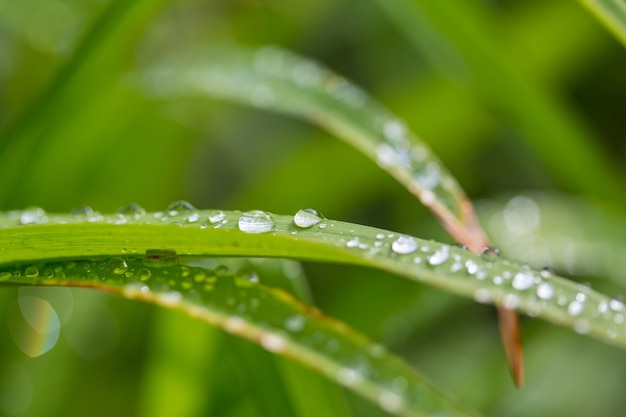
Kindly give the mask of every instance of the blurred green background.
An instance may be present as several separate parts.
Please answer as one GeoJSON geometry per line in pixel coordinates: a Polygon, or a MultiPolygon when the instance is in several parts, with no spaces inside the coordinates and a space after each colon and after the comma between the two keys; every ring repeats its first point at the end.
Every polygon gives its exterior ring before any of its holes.
{"type": "MultiPolygon", "coordinates": [[[[185,199],[202,208],[258,209],[287,214],[312,206],[328,217],[395,230],[425,238],[450,241],[430,213],[373,162],[316,127],[275,114],[208,99],[151,100],[127,77],[134,69],[191,45],[233,42],[251,47],[275,44],[320,61],[355,82],[406,121],[451,170],[473,200],[494,201],[484,223],[500,215],[510,197],[530,189],[556,194],[561,212],[571,210],[572,222],[547,232],[552,257],[525,258],[523,249],[512,249],[503,255],[529,262],[551,260],[559,271],[615,295],[624,292],[623,265],[603,268],[604,280],[558,256],[567,249],[584,263],[598,257],[578,245],[610,238],[601,253],[623,259],[624,250],[626,50],[591,15],[571,0],[369,0],[327,0],[288,2],[269,0],[162,1],[154,0],[0,0],[0,210],[37,206],[61,212],[88,205],[101,212],[111,212],[133,200],[149,210],[163,210],[172,200],[185,199]],[[616,221],[562,236],[589,219],[568,196],[578,196],[594,203],[594,210],[610,210],[616,221]]],[[[175,313],[89,291],[61,289],[1,290],[0,299],[0,413],[13,416],[383,416],[385,412],[319,377],[302,377],[306,372],[251,345],[175,313]]],[[[522,320],[526,351],[527,386],[517,391],[509,379],[493,309],[376,271],[336,265],[304,264],[314,302],[323,312],[342,320],[401,355],[446,390],[488,415],[617,415],[625,406],[626,362],[622,351],[542,322],[522,320]]],[[[552,199],[536,209],[554,209],[552,199]]]]}

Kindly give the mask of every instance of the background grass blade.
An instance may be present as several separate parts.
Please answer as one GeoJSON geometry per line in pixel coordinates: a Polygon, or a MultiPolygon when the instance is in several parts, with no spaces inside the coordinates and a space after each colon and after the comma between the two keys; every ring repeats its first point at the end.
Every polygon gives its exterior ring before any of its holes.
{"type": "Polygon", "coordinates": [[[244,272],[234,273],[222,265],[214,270],[177,264],[178,259],[170,256],[159,259],[154,257],[144,259],[115,257],[96,260],[40,264],[42,275],[33,277],[33,264],[19,269],[23,276],[4,280],[5,283],[22,285],[29,284],[72,286],[95,288],[119,294],[132,299],[143,300],[186,313],[223,329],[232,334],[252,340],[271,352],[287,357],[319,372],[370,399],[391,414],[403,416],[476,416],[473,412],[464,409],[440,392],[402,361],[339,322],[323,316],[319,311],[305,306],[283,291],[268,288],[250,280],[250,275],[244,272]]]}
{"type": "Polygon", "coordinates": [[[561,194],[541,192],[526,192],[478,202],[479,212],[490,235],[508,258],[526,261],[537,267],[550,266],[571,275],[581,276],[587,279],[603,277],[608,278],[623,288],[626,283],[626,249],[623,238],[626,234],[626,218],[621,209],[561,194]]]}
{"type": "MultiPolygon", "coordinates": [[[[462,249],[369,227],[334,221],[322,220],[310,228],[297,227],[292,216],[271,215],[263,212],[221,212],[214,224],[204,219],[216,219],[214,211],[173,211],[128,217],[121,215],[99,216],[91,221],[77,215],[39,215],[43,224],[14,225],[25,220],[33,220],[32,212],[10,212],[1,217],[0,222],[4,227],[0,236],[4,265],[55,258],[73,258],[97,255],[112,256],[133,253],[141,254],[150,249],[169,247],[184,255],[211,256],[285,257],[326,262],[339,262],[378,268],[464,296],[510,309],[516,309],[616,345],[626,347],[626,326],[624,322],[622,302],[600,294],[585,286],[554,276],[550,272],[534,270],[527,266],[474,254],[462,249]]],[[[0,275],[4,279],[13,279],[10,267],[0,275]]]]}
{"type": "Polygon", "coordinates": [[[599,140],[580,115],[576,114],[560,95],[541,84],[526,67],[498,35],[498,21],[487,7],[479,3],[396,0],[386,1],[376,2],[390,17],[406,38],[429,58],[437,55],[440,45],[444,45],[445,59],[434,60],[433,63],[444,70],[447,75],[452,74],[457,81],[470,86],[481,98],[511,128],[524,140],[543,161],[544,168],[559,185],[572,191],[586,193],[610,200],[623,201],[624,178],[615,161],[598,146],[599,140]],[[562,158],[554,158],[554,148],[566,150],[562,158]],[[425,42],[424,39],[436,38],[437,42],[425,42]],[[579,166],[586,166],[588,170],[582,171],[579,166]]]}
{"type": "Polygon", "coordinates": [[[580,0],[580,2],[604,24],[614,35],[617,38],[626,46],[626,4],[621,0],[580,0]]]}
{"type": "Polygon", "coordinates": [[[446,229],[458,240],[478,252],[489,245],[476,220],[473,208],[459,185],[433,153],[411,133],[406,125],[355,85],[319,64],[275,47],[266,47],[255,51],[226,46],[219,48],[195,50],[157,63],[140,76],[148,94],[164,97],[197,96],[208,95],[298,116],[316,123],[350,143],[390,173],[437,215],[446,229]]]}

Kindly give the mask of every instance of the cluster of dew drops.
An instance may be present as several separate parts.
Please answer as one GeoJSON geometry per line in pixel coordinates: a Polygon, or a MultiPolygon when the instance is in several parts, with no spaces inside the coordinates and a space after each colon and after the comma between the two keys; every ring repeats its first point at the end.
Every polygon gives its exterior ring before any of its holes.
{"type": "MultiPolygon", "coordinates": [[[[589,318],[606,320],[608,337],[626,336],[624,322],[624,302],[618,298],[610,299],[592,294],[588,286],[581,285],[576,289],[566,290],[551,283],[552,272],[547,269],[536,271],[526,266],[513,265],[507,270],[490,262],[493,252],[479,260],[474,255],[449,245],[442,245],[434,242],[420,243],[411,236],[377,232],[373,237],[346,236],[338,239],[349,250],[363,251],[370,256],[390,256],[413,264],[418,268],[436,269],[451,278],[459,277],[476,279],[478,288],[474,293],[475,301],[487,303],[498,299],[505,307],[514,309],[522,306],[529,315],[539,315],[548,304],[574,318],[574,329],[580,333],[589,332],[589,318]]],[[[198,223],[201,228],[219,228],[229,223],[229,219],[225,212],[216,210],[203,214],[186,201],[176,201],[168,206],[166,210],[149,214],[138,204],[129,204],[119,209],[115,216],[104,216],[89,207],[82,207],[74,210],[68,215],[57,219],[38,207],[8,213],[9,219],[13,219],[24,225],[45,223],[49,221],[66,222],[81,221],[123,224],[134,221],[151,222],[167,222],[181,225],[198,223]]],[[[277,230],[271,214],[256,209],[239,214],[236,226],[241,232],[252,234],[268,233],[277,230]]],[[[293,224],[299,229],[334,227],[334,222],[328,222],[316,209],[300,209],[293,217],[293,224]]],[[[23,272],[27,277],[36,273],[32,270],[23,272]]],[[[3,272],[2,278],[7,279],[7,273],[3,272]]]]}

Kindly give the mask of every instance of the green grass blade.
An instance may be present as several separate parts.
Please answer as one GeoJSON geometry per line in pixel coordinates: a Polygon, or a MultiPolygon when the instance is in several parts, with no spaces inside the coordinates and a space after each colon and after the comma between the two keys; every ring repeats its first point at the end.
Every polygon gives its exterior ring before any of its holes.
{"type": "Polygon", "coordinates": [[[580,0],[581,3],[592,13],[626,46],[626,3],[622,0],[580,0]]]}
{"type": "Polygon", "coordinates": [[[543,161],[545,168],[563,188],[616,201],[623,201],[624,177],[610,158],[600,146],[592,131],[561,97],[546,88],[519,64],[515,50],[502,43],[498,36],[496,20],[489,18],[487,7],[479,3],[396,0],[377,0],[376,2],[405,34],[408,39],[429,58],[438,54],[438,45],[443,45],[445,59],[439,59],[433,62],[449,73],[455,74],[457,79],[467,84],[471,79],[471,86],[494,111],[503,115],[507,123],[517,131],[543,161]],[[423,33],[440,41],[423,42],[423,33]],[[553,149],[562,149],[563,153],[560,158],[555,158],[553,149]]]}
{"type": "Polygon", "coordinates": [[[478,251],[489,245],[476,221],[473,209],[458,183],[433,153],[407,127],[398,117],[392,114],[358,87],[317,63],[275,47],[266,47],[255,51],[234,47],[222,47],[196,50],[160,62],[141,75],[142,83],[149,94],[167,98],[182,96],[213,96],[292,115],[312,121],[345,140],[377,163],[392,175],[436,214],[454,238],[478,251]]]}
{"type": "Polygon", "coordinates": [[[624,240],[626,233],[626,218],[621,210],[601,206],[585,200],[555,193],[526,192],[524,193],[480,202],[478,208],[487,231],[497,245],[508,257],[525,261],[539,267],[547,266],[579,276],[606,277],[621,285],[626,285],[626,246],[624,240]]]}
{"type": "Polygon", "coordinates": [[[522,311],[622,347],[626,347],[626,324],[623,319],[623,303],[568,280],[509,261],[475,254],[460,248],[360,225],[320,219],[308,228],[296,227],[293,216],[272,215],[262,212],[171,211],[134,215],[47,215],[40,211],[33,210],[24,212],[9,212],[0,217],[0,247],[2,251],[2,265],[7,266],[0,279],[13,280],[10,264],[51,259],[97,256],[118,256],[130,253],[141,254],[150,249],[172,248],[182,255],[211,256],[283,257],[324,262],[338,262],[377,268],[484,302],[522,311]]]}
{"type": "Polygon", "coordinates": [[[344,324],[323,316],[320,312],[300,303],[289,294],[250,281],[245,274],[234,273],[224,267],[219,267],[215,270],[176,264],[174,258],[160,260],[154,259],[112,257],[86,261],[58,262],[41,264],[42,276],[32,278],[32,266],[22,267],[23,277],[9,279],[6,283],[55,285],[97,288],[130,298],[149,302],[183,312],[221,328],[232,334],[254,341],[269,351],[297,361],[325,375],[377,403],[388,412],[402,416],[471,416],[476,414],[464,409],[436,389],[404,362],[350,329],[344,324]],[[55,275],[47,279],[45,271],[52,271],[55,275]]]}

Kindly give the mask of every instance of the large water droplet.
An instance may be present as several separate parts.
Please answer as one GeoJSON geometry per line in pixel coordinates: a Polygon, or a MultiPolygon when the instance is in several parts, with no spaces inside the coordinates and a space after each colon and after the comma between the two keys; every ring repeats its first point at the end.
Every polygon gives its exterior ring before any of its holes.
{"type": "Polygon", "coordinates": [[[310,208],[299,210],[295,215],[293,220],[295,225],[302,228],[309,228],[319,223],[323,220],[323,216],[318,212],[314,209],[310,208]]]}
{"type": "Polygon", "coordinates": [[[126,205],[119,208],[117,212],[125,216],[129,216],[137,219],[146,214],[146,210],[138,204],[134,203],[130,203],[126,205]]]}
{"type": "Polygon", "coordinates": [[[447,261],[449,257],[449,246],[445,245],[447,246],[443,246],[436,251],[430,256],[428,258],[429,263],[434,266],[440,265],[447,261]]]}
{"type": "Polygon", "coordinates": [[[391,247],[393,252],[400,254],[408,254],[412,253],[416,251],[418,247],[418,243],[416,242],[414,238],[407,236],[400,236],[392,243],[391,247]]]}
{"type": "Polygon", "coordinates": [[[125,260],[119,257],[115,257],[110,259],[107,263],[107,269],[111,272],[118,275],[124,274],[127,270],[128,266],[125,260]]]}
{"type": "Polygon", "coordinates": [[[209,213],[208,218],[209,222],[213,224],[223,221],[226,217],[224,212],[219,210],[214,210],[209,213]]]}
{"type": "Polygon", "coordinates": [[[42,208],[38,207],[31,207],[21,212],[20,217],[20,222],[22,225],[33,224],[38,224],[45,223],[47,220],[46,212],[42,208]]]}
{"type": "Polygon", "coordinates": [[[39,271],[37,267],[35,266],[30,266],[26,268],[24,275],[29,278],[33,278],[38,276],[39,275],[39,271]]]}
{"type": "Polygon", "coordinates": [[[179,264],[179,259],[175,250],[165,249],[148,249],[145,253],[143,259],[143,263],[147,266],[157,267],[158,268],[174,266],[179,264]]]}
{"type": "Polygon", "coordinates": [[[568,313],[574,316],[581,314],[584,308],[584,304],[581,302],[577,300],[573,300],[568,306],[568,313]]]}
{"type": "Polygon", "coordinates": [[[544,283],[539,284],[537,288],[537,297],[544,300],[548,300],[552,298],[554,294],[554,290],[552,286],[549,284],[544,282],[544,283]]]}
{"type": "Polygon", "coordinates": [[[242,214],[238,221],[238,226],[241,231],[246,233],[257,234],[269,232],[274,229],[274,223],[268,213],[258,210],[254,210],[242,214]]]}
{"type": "Polygon", "coordinates": [[[188,202],[183,200],[179,200],[170,204],[166,209],[166,210],[170,216],[174,216],[186,213],[193,211],[196,211],[196,208],[188,202]]]}
{"type": "Polygon", "coordinates": [[[515,274],[512,281],[512,285],[514,289],[521,290],[525,290],[529,288],[533,285],[534,279],[533,274],[527,271],[522,271],[524,272],[519,272],[515,274]]]}

